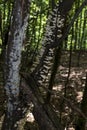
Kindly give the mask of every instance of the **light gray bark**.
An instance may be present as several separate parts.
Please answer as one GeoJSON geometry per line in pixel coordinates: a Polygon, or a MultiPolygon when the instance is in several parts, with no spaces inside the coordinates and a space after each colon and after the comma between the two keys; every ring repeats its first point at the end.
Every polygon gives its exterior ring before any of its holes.
{"type": "Polygon", "coordinates": [[[2,129],[7,130],[12,130],[16,129],[17,124],[15,124],[16,119],[16,115],[14,115],[18,113],[15,113],[18,108],[17,109],[19,102],[19,92],[20,78],[19,74],[21,58],[22,46],[25,36],[26,32],[25,31],[27,27],[28,23],[29,11],[30,0],[25,0],[27,1],[21,0],[15,0],[14,5],[14,6],[11,18],[11,22],[9,34],[8,40],[7,53],[7,64],[6,68],[7,68],[6,78],[6,82],[5,87],[7,99],[7,107],[6,118],[4,123],[4,127],[2,127],[2,129]]]}

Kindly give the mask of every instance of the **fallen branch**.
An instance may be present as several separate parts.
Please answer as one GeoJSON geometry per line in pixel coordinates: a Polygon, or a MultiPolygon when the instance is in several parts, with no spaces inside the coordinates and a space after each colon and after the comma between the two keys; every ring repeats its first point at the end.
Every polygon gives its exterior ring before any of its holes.
{"type": "Polygon", "coordinates": [[[38,90],[38,89],[34,83],[33,79],[30,77],[28,77],[28,79],[23,80],[21,84],[21,91],[22,91],[24,95],[26,95],[25,99],[27,102],[27,104],[31,102],[34,104],[33,110],[33,114],[36,120],[39,125],[40,129],[42,130],[46,129],[44,130],[63,130],[63,129],[55,112],[49,104],[47,105],[44,104],[44,101],[41,95],[38,90]],[[38,94],[39,92],[39,96],[38,94]]]}

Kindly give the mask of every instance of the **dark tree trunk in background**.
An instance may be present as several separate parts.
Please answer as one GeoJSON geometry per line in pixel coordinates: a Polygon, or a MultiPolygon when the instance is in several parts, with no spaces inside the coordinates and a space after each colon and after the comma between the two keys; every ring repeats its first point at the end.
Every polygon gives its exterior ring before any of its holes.
{"type": "Polygon", "coordinates": [[[30,0],[25,0],[27,1],[21,0],[15,0],[14,5],[13,12],[12,12],[10,28],[8,39],[7,53],[6,66],[6,82],[5,87],[7,99],[7,108],[3,124],[2,129],[3,130],[16,130],[18,125],[17,122],[19,117],[18,116],[19,111],[18,113],[19,107],[18,109],[19,101],[19,92],[20,78],[19,73],[21,58],[22,45],[25,37],[26,32],[25,31],[27,27],[28,23],[29,11],[30,0]]]}

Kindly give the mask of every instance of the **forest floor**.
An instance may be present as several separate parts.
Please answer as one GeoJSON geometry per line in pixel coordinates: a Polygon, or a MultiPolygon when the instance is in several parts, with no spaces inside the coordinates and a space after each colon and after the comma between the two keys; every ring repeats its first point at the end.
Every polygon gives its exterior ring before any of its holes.
{"type": "Polygon", "coordinates": [[[62,124],[64,125],[65,129],[66,130],[74,130],[75,123],[77,122],[78,116],[79,115],[83,114],[80,110],[80,106],[82,98],[85,85],[86,80],[87,66],[87,52],[82,52],[76,51],[78,52],[72,52],[71,61],[71,63],[69,63],[70,61],[70,54],[67,50],[66,52],[62,52],[62,55],[60,65],[58,69],[57,76],[56,74],[55,84],[53,90],[58,93],[57,95],[53,96],[52,97],[52,104],[54,104],[54,107],[58,114],[60,118],[62,124]],[[63,98],[64,96],[65,98],[65,99],[63,98]],[[69,68],[70,65],[70,70],[69,68]]]}
{"type": "MultiPolygon", "coordinates": [[[[53,95],[51,99],[51,103],[52,103],[54,108],[60,119],[61,123],[65,128],[65,130],[74,130],[74,127],[76,122],[78,118],[78,115],[82,114],[80,110],[80,105],[82,98],[85,85],[87,69],[87,52],[82,51],[84,52],[75,51],[77,52],[72,52],[71,60],[71,64],[69,63],[70,59],[70,55],[69,51],[62,51],[62,55],[60,65],[58,69],[58,71],[55,79],[55,83],[53,89],[55,93],[55,95],[53,95]],[[70,65],[70,70],[69,68],[70,65]]],[[[35,124],[34,128],[30,127],[30,129],[25,128],[25,130],[38,130],[35,124]]],[[[28,117],[31,121],[32,115],[32,114],[28,117]]],[[[2,110],[3,105],[0,105],[0,110],[1,112],[1,108],[2,110]]],[[[1,95],[0,97],[1,99],[1,95]]],[[[30,124],[32,124],[31,122],[30,124]]]]}

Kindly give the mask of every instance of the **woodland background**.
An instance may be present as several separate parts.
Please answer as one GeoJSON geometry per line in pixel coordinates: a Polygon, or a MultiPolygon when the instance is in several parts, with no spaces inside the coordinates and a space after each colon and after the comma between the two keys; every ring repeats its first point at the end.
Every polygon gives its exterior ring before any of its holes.
{"type": "MultiPolygon", "coordinates": [[[[20,117],[14,120],[12,116],[8,122],[8,120],[9,118],[5,120],[4,117],[5,113],[8,113],[7,107],[8,109],[7,98],[8,98],[6,90],[5,85],[7,81],[6,74],[8,78],[8,73],[5,72],[6,66],[6,55],[8,58],[7,52],[8,46],[11,46],[8,41],[11,23],[12,11],[14,7],[14,0],[0,0],[0,126],[2,130],[17,130],[15,129],[21,130],[25,129],[26,130],[45,130],[43,129],[50,130],[87,130],[87,0],[73,0],[72,8],[68,12],[64,22],[63,33],[63,37],[60,44],[55,47],[55,53],[50,53],[50,56],[53,57],[51,69],[45,74],[42,76],[45,77],[44,85],[39,84],[39,77],[35,71],[39,69],[38,64],[39,63],[38,58],[44,57],[40,52],[43,46],[43,42],[48,36],[48,42],[50,42],[49,37],[46,33],[47,24],[49,23],[49,16],[52,12],[56,6],[59,1],[55,0],[35,0],[37,1],[32,0],[31,3],[27,0],[30,4],[29,9],[27,12],[29,15],[28,24],[26,28],[26,38],[23,39],[22,44],[22,52],[19,75],[20,73],[20,82],[24,81],[24,85],[20,85],[19,98],[22,103],[19,103],[21,110],[22,116],[18,115],[20,117]],[[19,121],[17,128],[13,127],[16,121],[19,121]],[[84,5],[81,10],[82,3],[84,5]],[[35,75],[34,80],[32,77],[35,75]],[[79,13],[79,15],[74,15],[79,13]],[[67,32],[68,28],[70,30],[67,32]],[[12,124],[8,123],[13,122],[12,124]],[[73,20],[73,25],[72,23],[73,20]]],[[[19,3],[24,1],[18,0],[19,3]]],[[[22,15],[26,16],[26,12],[22,15]]],[[[54,29],[58,30],[58,26],[54,29]]],[[[64,3],[64,0],[61,2],[59,3],[64,3]]],[[[40,66],[44,64],[43,61],[40,66]]],[[[14,26],[12,30],[15,30],[14,26]]],[[[23,8],[24,10],[27,6],[23,8]]],[[[48,69],[50,67],[47,65],[48,69]]]]}

